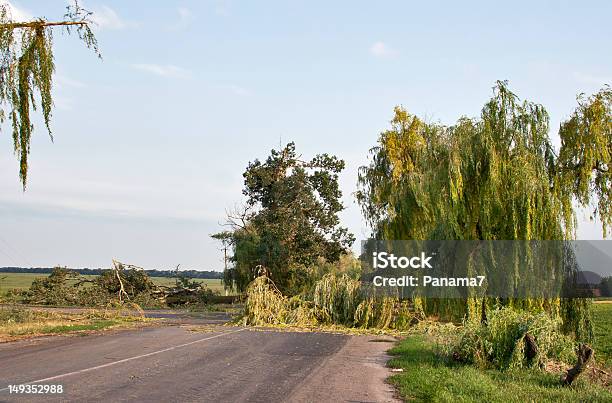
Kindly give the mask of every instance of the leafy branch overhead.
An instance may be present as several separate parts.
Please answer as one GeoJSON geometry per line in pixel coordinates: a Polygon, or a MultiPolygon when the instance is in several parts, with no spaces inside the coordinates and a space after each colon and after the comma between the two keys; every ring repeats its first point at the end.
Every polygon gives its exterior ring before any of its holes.
{"type": "Polygon", "coordinates": [[[51,120],[53,104],[52,91],[55,68],[53,49],[53,28],[59,28],[69,34],[75,32],[85,45],[101,57],[96,39],[90,27],[92,13],[84,9],[75,1],[74,5],[69,5],[62,21],[49,21],[42,17],[29,21],[14,21],[9,6],[5,4],[0,5],[0,123],[8,119],[11,123],[14,151],[18,157],[20,166],[19,175],[24,191],[26,186],[28,169],[28,157],[30,150],[30,142],[34,127],[31,114],[40,106],[47,130],[52,140],[51,120]]]}

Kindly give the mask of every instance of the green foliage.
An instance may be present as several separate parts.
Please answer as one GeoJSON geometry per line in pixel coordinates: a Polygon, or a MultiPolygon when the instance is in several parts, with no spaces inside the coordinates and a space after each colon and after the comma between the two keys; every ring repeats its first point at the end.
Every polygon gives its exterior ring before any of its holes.
{"type": "MultiPolygon", "coordinates": [[[[608,85],[589,98],[582,94],[578,96],[578,107],[567,121],[563,122],[559,130],[562,145],[555,169],[557,193],[574,195],[581,205],[585,206],[593,204],[592,217],[598,216],[602,223],[602,230],[604,234],[612,234],[612,91],[608,85]]],[[[567,211],[571,208],[566,206],[567,211]]]]}
{"type": "MultiPolygon", "coordinates": [[[[506,82],[497,82],[493,97],[483,108],[479,119],[460,118],[454,126],[425,122],[401,108],[396,107],[390,129],[380,134],[377,146],[371,149],[371,163],[359,169],[359,188],[357,198],[376,238],[402,240],[565,240],[574,238],[575,224],[574,198],[584,207],[595,199],[599,202],[596,212],[604,224],[604,235],[612,217],[610,173],[612,138],[611,130],[610,91],[608,86],[592,97],[579,99],[579,106],[570,119],[561,125],[562,148],[557,157],[549,139],[549,117],[543,106],[527,101],[522,101],[509,90],[506,82]]],[[[465,315],[486,316],[486,311],[493,303],[467,299],[458,304],[453,300],[439,301],[427,305],[432,313],[458,321],[465,315]]],[[[587,309],[583,301],[564,301],[564,310],[556,309],[567,323],[575,325],[573,329],[564,328],[587,339],[590,333],[587,309]]],[[[575,268],[568,262],[562,269],[567,274],[575,268]]],[[[557,306],[554,299],[542,305],[549,307],[557,306]]],[[[526,280],[517,277],[508,284],[526,280]]]]}
{"type": "Polygon", "coordinates": [[[331,274],[326,274],[321,280],[317,282],[314,291],[313,301],[321,322],[328,323],[342,324],[352,326],[355,320],[355,311],[362,298],[359,281],[352,279],[346,274],[338,276],[331,274]]]}
{"type": "Polygon", "coordinates": [[[64,268],[55,268],[51,274],[47,277],[35,279],[31,284],[30,288],[19,292],[21,302],[33,304],[50,305],[106,306],[118,303],[122,284],[125,293],[120,296],[122,301],[128,300],[130,304],[149,307],[159,307],[166,304],[177,305],[198,303],[203,304],[209,303],[214,292],[198,281],[182,278],[176,287],[159,286],[154,283],[144,270],[126,269],[123,265],[119,264],[118,270],[104,270],[102,274],[91,279],[81,276],[77,272],[64,268]]]}
{"type": "Polygon", "coordinates": [[[247,298],[244,315],[245,324],[256,325],[282,324],[286,322],[289,306],[287,298],[283,296],[276,286],[273,281],[266,276],[260,276],[253,281],[246,290],[247,298]]]}
{"type": "Polygon", "coordinates": [[[602,278],[602,279],[598,287],[601,293],[602,298],[603,297],[612,297],[612,276],[607,276],[609,277],[602,278]]]}
{"type": "Polygon", "coordinates": [[[461,118],[454,126],[448,127],[433,123],[426,123],[400,108],[396,108],[391,129],[380,134],[378,146],[371,149],[372,161],[369,166],[361,167],[359,174],[360,189],[357,196],[365,216],[374,230],[374,235],[386,239],[552,239],[564,239],[564,226],[571,229],[574,222],[562,213],[563,200],[571,199],[571,195],[552,192],[554,153],[548,136],[549,116],[541,105],[519,100],[502,81],[497,83],[493,97],[483,108],[480,119],[461,118]]]}
{"type": "Polygon", "coordinates": [[[316,264],[308,268],[310,274],[310,278],[316,281],[328,274],[333,274],[337,276],[345,275],[354,280],[359,279],[362,273],[361,261],[355,257],[353,253],[349,252],[350,253],[343,253],[337,261],[333,262],[329,262],[320,257],[316,264]]]}
{"type": "Polygon", "coordinates": [[[35,279],[28,290],[22,293],[23,301],[26,303],[48,305],[74,305],[78,299],[78,290],[69,283],[69,280],[77,278],[77,274],[65,268],[57,267],[53,271],[48,277],[35,279]]]}
{"type": "Polygon", "coordinates": [[[224,271],[224,277],[223,279],[226,289],[235,290],[239,292],[244,292],[249,284],[257,275],[255,267],[260,264],[259,253],[260,238],[258,234],[250,228],[235,228],[233,232],[228,231],[213,235],[212,238],[221,239],[229,246],[233,247],[233,256],[230,257],[232,265],[224,271]]]}
{"type": "Polygon", "coordinates": [[[552,358],[565,362],[569,362],[575,358],[574,350],[575,346],[571,338],[561,333],[561,320],[553,318],[544,312],[536,314],[506,307],[489,312],[486,325],[476,321],[469,321],[464,324],[459,342],[453,348],[453,355],[461,361],[475,364],[482,367],[493,367],[499,369],[516,368],[543,365],[546,360],[552,358]],[[525,356],[525,337],[528,333],[533,336],[537,344],[538,354],[530,361],[525,356]]]}
{"type": "Polygon", "coordinates": [[[77,2],[72,6],[67,6],[66,21],[58,22],[49,22],[42,18],[27,22],[14,22],[7,4],[0,5],[0,105],[0,123],[7,118],[11,121],[14,150],[20,161],[20,177],[24,190],[26,185],[30,147],[30,141],[34,126],[31,120],[31,115],[36,109],[39,102],[48,133],[52,137],[50,122],[52,113],[53,100],[52,96],[53,76],[55,70],[52,32],[54,27],[63,27],[69,34],[71,28],[75,29],[79,37],[87,47],[91,48],[99,55],[96,39],[89,26],[89,17],[91,13],[82,9],[77,2]],[[8,106],[8,111],[4,110],[4,105],[8,106]],[[40,99],[37,103],[37,93],[40,99]]]}
{"type": "Polygon", "coordinates": [[[132,269],[128,270],[122,269],[117,272],[112,270],[105,271],[99,276],[95,278],[94,283],[95,287],[96,287],[109,295],[117,295],[121,289],[121,285],[117,276],[120,276],[124,286],[125,291],[130,299],[142,294],[147,294],[153,291],[156,287],[155,285],[148,275],[142,270],[136,270],[132,269]]]}
{"type": "Polygon", "coordinates": [[[573,335],[577,340],[591,343],[593,339],[593,324],[591,315],[592,311],[592,300],[584,298],[578,298],[574,299],[562,299],[560,302],[560,314],[563,321],[562,330],[564,333],[573,335]]]}
{"type": "Polygon", "coordinates": [[[277,325],[313,326],[322,325],[339,325],[348,327],[405,330],[422,318],[417,310],[411,310],[408,301],[401,301],[396,297],[383,296],[377,297],[364,295],[360,282],[351,278],[345,274],[337,276],[330,273],[315,283],[312,295],[306,294],[289,298],[285,297],[270,278],[264,275],[257,278],[247,287],[247,300],[243,319],[245,324],[258,326],[277,325]]]}
{"type": "Polygon", "coordinates": [[[255,160],[249,164],[244,174],[245,182],[243,193],[248,199],[244,211],[228,215],[232,231],[214,235],[215,238],[231,244],[234,250],[232,258],[234,265],[226,275],[226,284],[242,291],[258,274],[257,266],[264,268],[282,291],[292,295],[298,294],[307,288],[311,280],[309,268],[314,266],[322,259],[331,263],[338,261],[355,240],[346,228],[340,227],[338,214],[343,208],[337,175],[344,167],[345,162],[327,154],[318,155],[308,161],[302,161],[296,153],[294,142],[279,150],[272,150],[270,156],[264,161],[255,160]]]}

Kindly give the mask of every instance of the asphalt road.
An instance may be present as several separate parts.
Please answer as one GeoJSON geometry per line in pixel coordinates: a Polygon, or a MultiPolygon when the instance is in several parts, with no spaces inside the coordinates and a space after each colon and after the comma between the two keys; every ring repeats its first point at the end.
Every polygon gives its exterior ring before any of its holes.
{"type": "Polygon", "coordinates": [[[191,324],[123,330],[84,336],[54,337],[0,344],[0,401],[81,401],[204,402],[347,401],[392,401],[391,388],[383,382],[388,372],[384,367],[385,351],[390,345],[372,337],[317,333],[265,331],[234,327],[201,327],[191,324]],[[10,394],[6,387],[25,383],[63,385],[63,394],[29,395],[10,394]]]}

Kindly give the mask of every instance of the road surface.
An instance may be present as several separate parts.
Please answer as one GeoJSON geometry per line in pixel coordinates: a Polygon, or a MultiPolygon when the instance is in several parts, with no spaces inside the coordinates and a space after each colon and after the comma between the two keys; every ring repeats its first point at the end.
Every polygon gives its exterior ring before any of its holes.
{"type": "Polygon", "coordinates": [[[62,336],[0,344],[0,401],[63,401],[224,402],[265,402],[288,401],[295,402],[350,401],[373,402],[394,401],[391,387],[383,382],[389,372],[384,366],[386,358],[384,351],[391,346],[374,336],[352,336],[326,333],[284,332],[233,327],[175,323],[171,326],[160,326],[108,332],[84,336],[62,336]],[[63,394],[30,395],[9,393],[8,385],[32,384],[62,385],[63,394]]]}

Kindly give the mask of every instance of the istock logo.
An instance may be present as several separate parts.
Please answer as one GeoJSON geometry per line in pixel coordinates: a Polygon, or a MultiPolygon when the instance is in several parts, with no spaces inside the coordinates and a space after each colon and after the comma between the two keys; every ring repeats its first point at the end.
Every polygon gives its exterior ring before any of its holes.
{"type": "Polygon", "coordinates": [[[434,256],[426,256],[425,252],[421,252],[420,256],[409,257],[403,256],[396,257],[393,253],[381,252],[373,252],[373,265],[374,269],[397,268],[405,269],[406,268],[432,268],[430,261],[434,256]]]}

